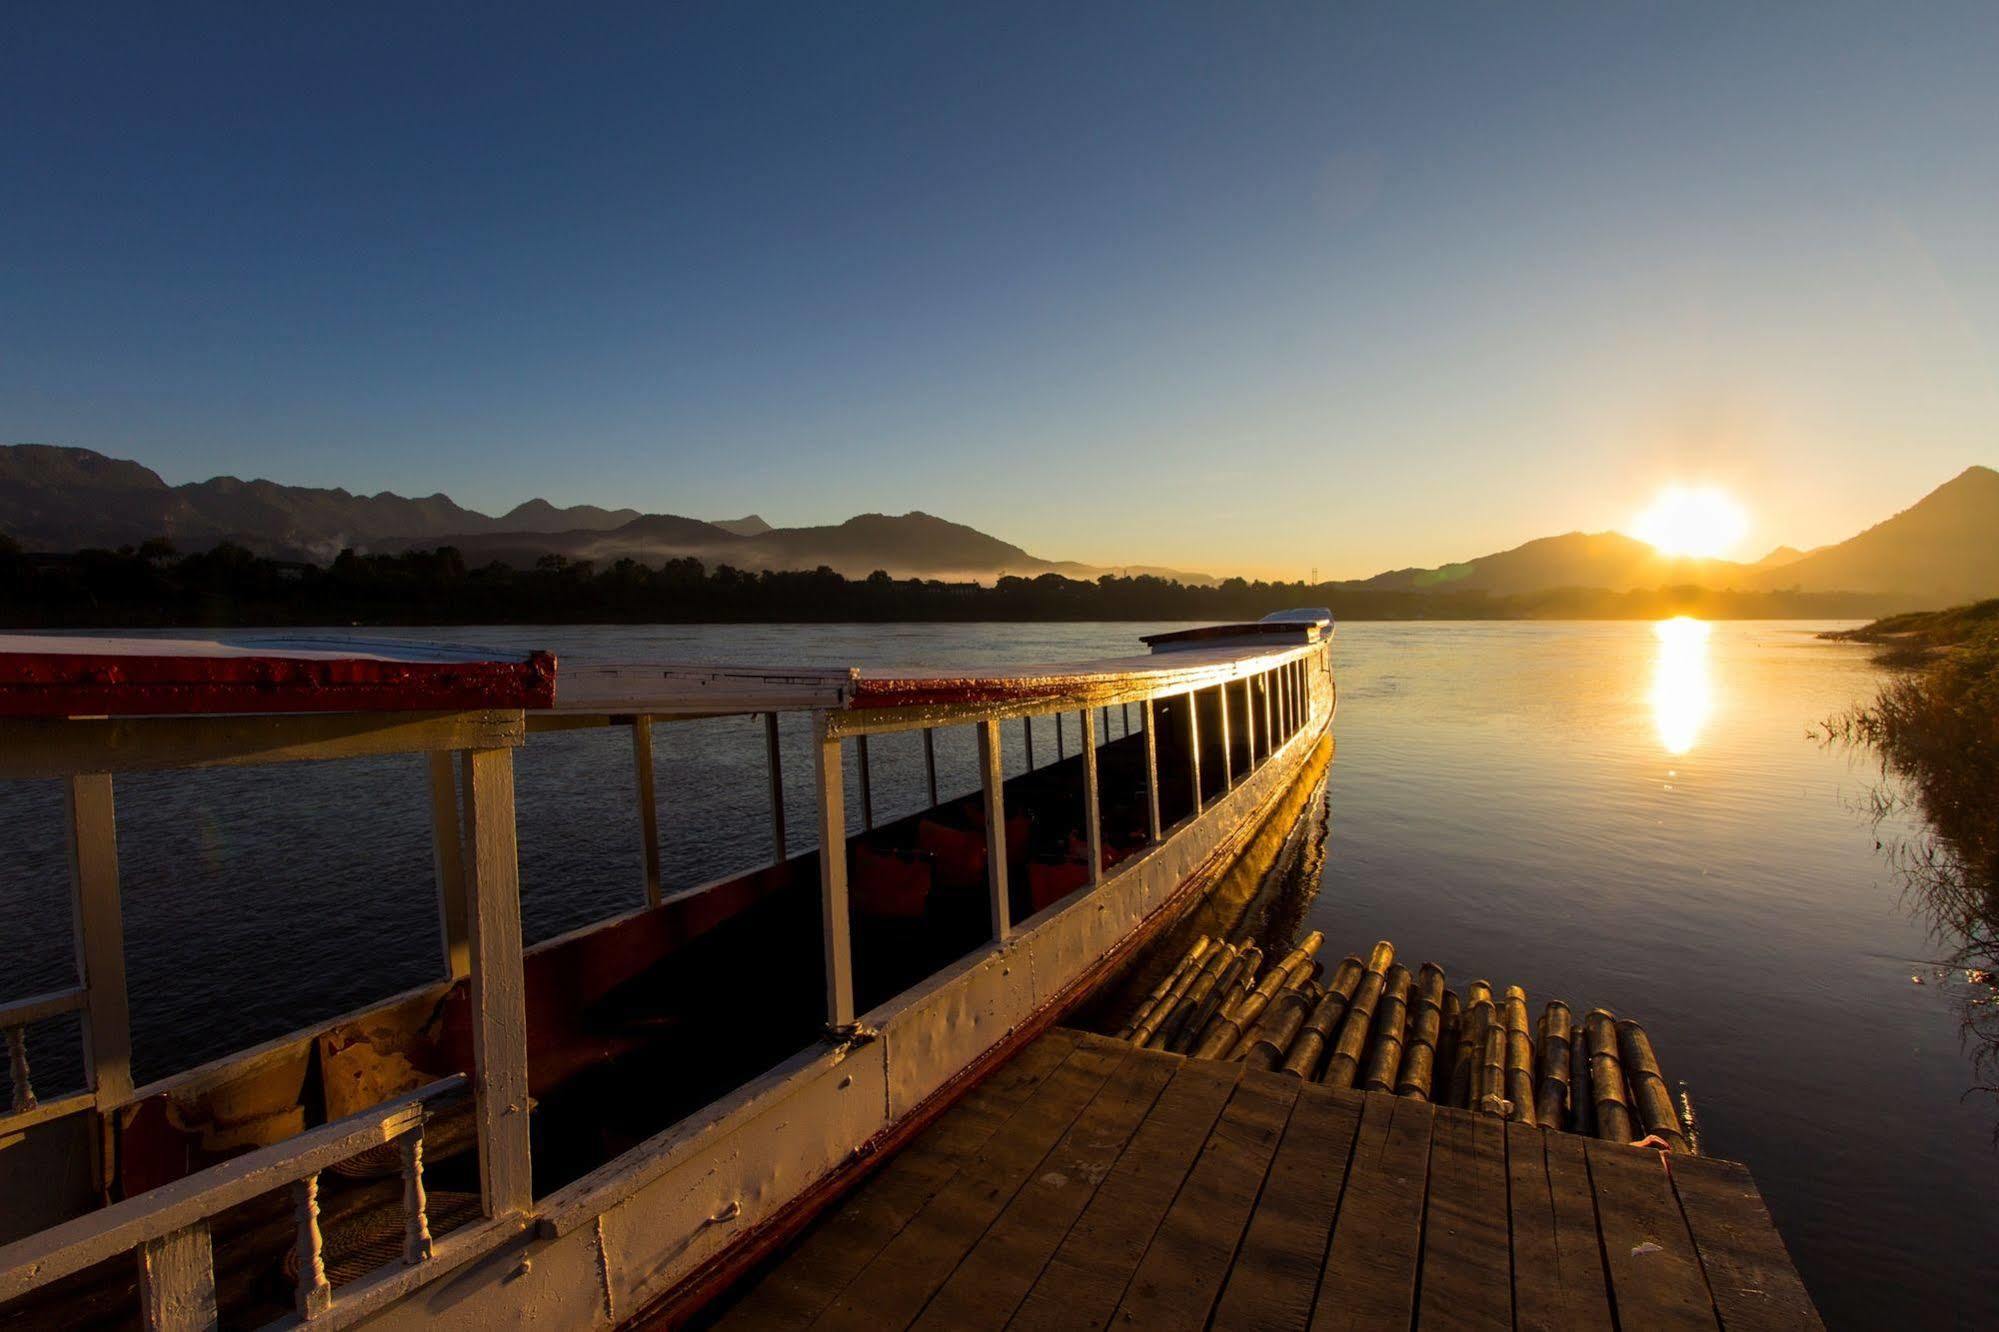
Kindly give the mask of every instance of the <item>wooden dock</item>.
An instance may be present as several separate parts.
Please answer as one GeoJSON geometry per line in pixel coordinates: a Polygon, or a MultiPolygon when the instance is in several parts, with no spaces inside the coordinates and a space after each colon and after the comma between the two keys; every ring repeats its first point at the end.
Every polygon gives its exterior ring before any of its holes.
{"type": "Polygon", "coordinates": [[[951,1109],[748,1284],[714,1318],[728,1328],[1237,1328],[1460,1327],[1785,1328],[1822,1326],[1746,1169],[1728,1161],[1663,1154],[1390,1095],[1330,1087],[1277,1072],[1136,1047],[1118,1039],[1057,1028],[1043,1035],[951,1109]]]}

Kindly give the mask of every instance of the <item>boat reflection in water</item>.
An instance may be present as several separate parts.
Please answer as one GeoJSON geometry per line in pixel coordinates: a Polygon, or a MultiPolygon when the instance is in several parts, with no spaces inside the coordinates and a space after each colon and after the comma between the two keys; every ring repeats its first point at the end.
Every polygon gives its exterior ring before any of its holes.
{"type": "Polygon", "coordinates": [[[1658,643],[1651,698],[1661,744],[1672,755],[1686,754],[1696,743],[1713,707],[1709,662],[1709,623],[1683,616],[1659,622],[1654,627],[1658,643]]]}

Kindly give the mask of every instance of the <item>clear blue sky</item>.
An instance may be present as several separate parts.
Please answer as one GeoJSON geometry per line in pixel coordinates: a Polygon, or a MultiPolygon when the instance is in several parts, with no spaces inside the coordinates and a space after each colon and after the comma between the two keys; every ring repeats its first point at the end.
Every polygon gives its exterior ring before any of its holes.
{"type": "Polygon", "coordinates": [[[782,525],[920,508],[972,523],[1051,557],[1333,577],[1465,557],[1553,531],[1620,526],[1669,480],[1731,486],[1755,516],[1748,547],[1838,540],[1973,463],[1999,460],[1999,5],[1001,5],[591,6],[10,5],[0,19],[0,439],[80,444],[145,462],[174,482],[220,473],[453,497],[493,511],[534,495],[720,518],[754,510],[782,525]]]}

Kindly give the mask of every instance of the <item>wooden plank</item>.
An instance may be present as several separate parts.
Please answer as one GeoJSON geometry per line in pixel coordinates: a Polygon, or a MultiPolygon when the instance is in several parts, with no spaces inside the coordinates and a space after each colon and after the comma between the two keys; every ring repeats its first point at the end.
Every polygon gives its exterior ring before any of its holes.
{"type": "Polygon", "coordinates": [[[1581,1139],[1567,1133],[1550,1133],[1526,1124],[1510,1123],[1506,1127],[1513,1264],[1514,1322],[1518,1328],[1558,1332],[1573,1328],[1612,1326],[1593,1200],[1581,1139]]]}
{"type": "Polygon", "coordinates": [[[1407,1326],[1413,1315],[1434,1108],[1427,1102],[1379,1095],[1367,1096],[1312,1322],[1313,1329],[1407,1326]]]}
{"type": "Polygon", "coordinates": [[[894,1158],[868,1183],[810,1231],[791,1255],[769,1272],[720,1318],[719,1326],[730,1329],[782,1329],[803,1327],[816,1318],[959,1171],[1074,1051],[1077,1034],[1057,1027],[1042,1035],[958,1103],[894,1158]]]}
{"type": "Polygon", "coordinates": [[[349,758],[380,754],[519,746],[526,732],[519,710],[430,713],[353,713],[121,718],[12,718],[0,720],[0,779],[64,778],[80,774],[349,758]]]}
{"type": "Polygon", "coordinates": [[[1021,1329],[1102,1328],[1109,1322],[1151,1240],[1226,1105],[1243,1070],[1242,1065],[1190,1060],[1182,1064],[1099,1189],[1048,1263],[1009,1326],[1021,1329]]]}
{"type": "Polygon", "coordinates": [[[66,828],[71,872],[73,929],[77,974],[86,994],[82,1031],[85,1072],[100,1109],[128,1102],[132,1094],[130,1030],[121,909],[114,796],[110,773],[96,772],[71,776],[66,783],[66,828]]]}
{"type": "Polygon", "coordinates": [[[1204,1329],[1246,1228],[1302,1084],[1299,1079],[1248,1068],[1212,1131],[1195,1165],[1152,1240],[1113,1319],[1120,1325],[1165,1329],[1204,1329]]]}
{"type": "Polygon", "coordinates": [[[206,1223],[197,1223],[140,1245],[137,1256],[142,1326],[150,1332],[204,1332],[217,1326],[218,1313],[211,1241],[206,1223]]]}
{"type": "Polygon", "coordinates": [[[87,994],[82,986],[73,986],[0,1005],[0,1027],[24,1026],[84,1008],[87,1002],[87,994]]]}
{"type": "Polygon", "coordinates": [[[648,906],[657,906],[661,899],[661,862],[651,716],[639,714],[631,720],[636,795],[639,823],[643,895],[648,906]]]}
{"type": "Polygon", "coordinates": [[[907,1327],[1023,1185],[1132,1050],[1127,1044],[1084,1036],[1066,1061],[893,1240],[875,1257],[814,1325],[877,1332],[881,1326],[907,1327]]]}
{"type": "Polygon", "coordinates": [[[1512,1284],[1505,1125],[1501,1120],[1448,1108],[1437,1108],[1433,1124],[1417,1318],[1425,1328],[1472,1329],[1506,1329],[1512,1325],[1512,1284]]]}
{"type": "Polygon", "coordinates": [[[1012,934],[1012,917],[1008,893],[1001,741],[998,721],[986,720],[978,725],[978,751],[987,842],[989,904],[992,938],[1003,943],[1012,934]]]}
{"type": "Polygon", "coordinates": [[[204,1221],[212,1215],[395,1139],[421,1121],[423,1100],[463,1087],[465,1079],[455,1074],[415,1092],[272,1145],[259,1148],[199,1172],[43,1230],[0,1249],[0,1302],[204,1221]]]}
{"type": "Polygon", "coordinates": [[[1083,792],[1085,808],[1085,837],[1087,864],[1087,883],[1093,887],[1100,883],[1102,872],[1102,837],[1099,783],[1099,759],[1094,732],[1085,713],[1084,720],[1085,742],[1082,749],[1083,767],[1083,792]]]}
{"type": "Polygon", "coordinates": [[[821,893],[821,918],[828,1026],[842,1027],[855,1021],[851,928],[847,875],[847,842],[840,740],[829,732],[827,713],[814,713],[814,735],[817,823],[821,893]]]}
{"type": "Polygon", "coordinates": [[[1677,1155],[1671,1157],[1669,1173],[1723,1325],[1731,1330],[1817,1328],[1824,1326],[1746,1167],[1735,1162],[1677,1155]]]}
{"type": "Polygon", "coordinates": [[[1132,1052],[938,1292],[915,1325],[939,1330],[1004,1327],[1183,1060],[1160,1051],[1136,1050],[1132,1052]]]}
{"type": "Polygon", "coordinates": [[[1365,1101],[1360,1093],[1300,1082],[1298,1098],[1214,1317],[1214,1328],[1252,1331],[1289,1329],[1299,1332],[1308,1327],[1365,1101]]]}
{"type": "Polygon", "coordinates": [[[1585,1148],[1616,1318],[1623,1328],[1716,1328],[1719,1324],[1694,1245],[1660,1156],[1657,1152],[1591,1138],[1585,1148]]]}
{"type": "Polygon", "coordinates": [[[469,976],[470,956],[466,921],[463,846],[459,817],[459,804],[453,756],[445,751],[427,754],[434,874],[439,920],[439,936],[446,977],[455,980],[469,976]]]}
{"type": "Polygon", "coordinates": [[[461,779],[465,805],[467,914],[470,951],[469,990],[482,1202],[485,1216],[494,1217],[527,1210],[531,1203],[528,1067],[513,774],[510,750],[472,750],[461,757],[461,779]]]}

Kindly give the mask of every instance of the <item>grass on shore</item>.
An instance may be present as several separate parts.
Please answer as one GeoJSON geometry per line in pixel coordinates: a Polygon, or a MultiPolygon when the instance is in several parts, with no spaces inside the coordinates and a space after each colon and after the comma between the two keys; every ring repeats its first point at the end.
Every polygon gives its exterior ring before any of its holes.
{"type": "Polygon", "coordinates": [[[1830,631],[1819,636],[1830,640],[1870,643],[1883,647],[1874,659],[1881,664],[1893,666],[1919,666],[1929,663],[1946,650],[1969,644],[1999,626],[1999,597],[1939,611],[1913,612],[1886,617],[1852,630],[1830,631]]]}

